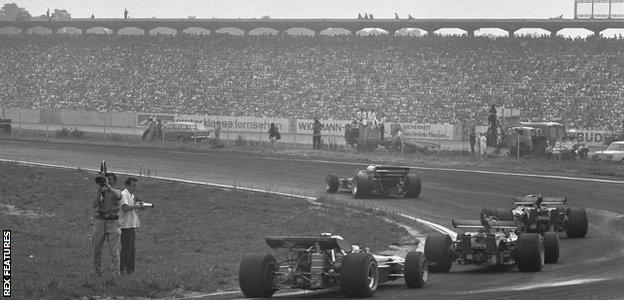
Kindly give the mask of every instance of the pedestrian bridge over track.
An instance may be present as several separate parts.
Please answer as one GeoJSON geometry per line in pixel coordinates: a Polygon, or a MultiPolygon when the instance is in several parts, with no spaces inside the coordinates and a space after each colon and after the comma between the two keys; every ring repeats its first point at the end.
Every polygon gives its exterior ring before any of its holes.
{"type": "Polygon", "coordinates": [[[553,37],[562,29],[578,28],[590,30],[596,35],[607,29],[619,29],[624,28],[624,19],[460,19],[317,19],[175,19],[106,19],[90,18],[86,19],[48,20],[35,19],[25,20],[0,20],[0,29],[8,27],[17,28],[24,34],[30,29],[37,27],[49,28],[54,34],[65,28],[77,28],[85,35],[90,28],[107,28],[114,34],[125,28],[136,28],[141,29],[148,35],[151,29],[162,28],[169,28],[179,32],[192,28],[202,28],[211,32],[226,28],[238,28],[248,35],[251,30],[262,28],[270,28],[282,33],[292,28],[304,28],[313,31],[316,36],[325,29],[334,28],[340,28],[350,31],[353,35],[360,30],[368,28],[378,28],[388,31],[392,36],[399,30],[407,28],[418,28],[431,33],[439,29],[458,28],[466,31],[469,36],[474,36],[475,31],[486,28],[495,28],[504,30],[511,34],[521,29],[536,28],[547,30],[553,37]]]}

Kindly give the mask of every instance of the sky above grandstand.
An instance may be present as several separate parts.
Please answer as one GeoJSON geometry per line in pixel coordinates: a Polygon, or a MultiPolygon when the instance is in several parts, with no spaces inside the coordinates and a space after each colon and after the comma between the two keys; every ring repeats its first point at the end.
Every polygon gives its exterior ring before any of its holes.
{"type": "Polygon", "coordinates": [[[73,18],[89,17],[93,14],[97,18],[122,18],[124,9],[128,10],[131,18],[185,18],[192,16],[199,18],[260,18],[268,15],[272,18],[354,18],[359,14],[372,13],[376,19],[394,18],[396,12],[402,18],[407,18],[408,14],[416,18],[549,18],[563,15],[564,18],[573,18],[575,0],[411,0],[241,0],[95,0],[10,0],[4,2],[13,2],[26,9],[34,16],[45,14],[47,9],[67,9],[73,18]]]}

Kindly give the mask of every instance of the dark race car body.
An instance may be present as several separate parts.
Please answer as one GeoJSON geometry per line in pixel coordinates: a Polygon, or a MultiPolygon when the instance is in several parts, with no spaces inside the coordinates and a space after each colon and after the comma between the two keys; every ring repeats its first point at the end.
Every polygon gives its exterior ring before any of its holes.
{"type": "Polygon", "coordinates": [[[567,198],[563,197],[544,197],[537,195],[528,195],[524,197],[515,197],[513,202],[516,208],[510,209],[504,209],[486,208],[482,211],[482,215],[493,217],[499,220],[510,221],[515,221],[518,227],[518,232],[526,232],[543,234],[550,231],[555,232],[566,232],[566,235],[571,238],[580,238],[585,237],[588,227],[588,221],[586,212],[584,208],[566,206],[567,198]]]}
{"type": "Polygon", "coordinates": [[[375,255],[350,244],[340,237],[329,234],[324,234],[318,237],[265,237],[266,242],[273,250],[280,250],[286,255],[278,261],[272,254],[257,254],[249,255],[242,260],[239,271],[239,284],[246,297],[270,297],[278,290],[282,288],[292,288],[308,290],[317,290],[338,288],[349,297],[369,297],[373,295],[379,283],[404,278],[408,288],[422,288],[426,281],[428,272],[423,252],[409,251],[406,257],[383,255],[375,255]]]}
{"type": "MultiPolygon", "coordinates": [[[[547,253],[556,250],[546,248],[543,237],[538,234],[529,233],[516,236],[516,224],[512,221],[480,220],[453,220],[452,224],[460,231],[454,240],[446,234],[435,233],[427,237],[425,245],[425,253],[429,270],[433,272],[448,272],[451,268],[453,262],[467,265],[490,266],[517,266],[518,270],[524,272],[536,272],[541,270],[544,264],[547,253]]],[[[557,254],[559,249],[557,243],[556,248],[557,254]]]]}
{"type": "Polygon", "coordinates": [[[422,189],[420,177],[409,168],[403,167],[377,166],[370,166],[365,170],[358,170],[355,177],[345,178],[339,178],[337,175],[329,174],[326,179],[326,190],[330,193],[334,193],[341,189],[350,191],[355,198],[365,198],[371,196],[381,196],[394,195],[403,196],[409,198],[415,198],[419,196],[422,189]]]}

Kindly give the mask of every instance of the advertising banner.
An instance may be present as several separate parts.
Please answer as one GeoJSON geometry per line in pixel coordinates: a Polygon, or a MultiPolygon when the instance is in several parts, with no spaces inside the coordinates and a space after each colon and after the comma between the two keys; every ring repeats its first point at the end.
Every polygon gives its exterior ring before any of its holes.
{"type": "MultiPolygon", "coordinates": [[[[345,125],[350,123],[353,121],[345,120],[329,120],[319,119],[319,123],[323,124],[323,129],[321,134],[324,136],[328,135],[331,136],[344,136],[345,132],[345,125]]],[[[298,134],[313,135],[313,128],[314,120],[310,119],[297,119],[295,126],[296,133],[298,134]]]]}
{"type": "MultiPolygon", "coordinates": [[[[403,138],[408,139],[435,140],[444,140],[448,141],[457,139],[461,140],[461,126],[458,130],[456,129],[457,125],[449,124],[426,124],[404,123],[399,123],[403,130],[403,138]]],[[[389,134],[389,129],[391,126],[386,125],[386,134],[389,134]]]]}
{"type": "Polygon", "coordinates": [[[220,116],[196,115],[175,115],[175,121],[182,121],[203,122],[206,127],[211,128],[221,127],[221,131],[242,132],[250,132],[254,133],[261,132],[268,132],[271,123],[275,123],[278,130],[281,134],[286,134],[291,133],[290,128],[290,123],[289,119],[277,118],[266,118],[244,117],[220,116]]]}
{"type": "Polygon", "coordinates": [[[588,146],[592,146],[599,147],[604,146],[606,142],[611,140],[611,135],[617,135],[617,133],[609,131],[601,130],[594,130],[577,129],[573,130],[570,130],[570,133],[574,133],[577,135],[577,139],[579,143],[585,144],[588,146]]]}

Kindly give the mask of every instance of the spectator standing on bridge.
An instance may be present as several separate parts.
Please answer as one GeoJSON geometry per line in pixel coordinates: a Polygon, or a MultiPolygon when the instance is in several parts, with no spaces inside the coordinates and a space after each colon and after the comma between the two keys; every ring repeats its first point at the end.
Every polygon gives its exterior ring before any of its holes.
{"type": "Polygon", "coordinates": [[[359,20],[363,19],[363,15],[362,17],[361,13],[358,13],[358,20],[359,20]]]}
{"type": "Polygon", "coordinates": [[[274,150],[277,146],[276,142],[281,139],[281,135],[279,132],[277,127],[275,123],[271,123],[270,126],[270,128],[268,132],[269,136],[269,140],[271,141],[273,149],[274,147],[274,150]]]}
{"type": "Polygon", "coordinates": [[[396,20],[400,19],[398,13],[395,12],[395,19],[398,19],[396,20]]]}
{"type": "Polygon", "coordinates": [[[47,9],[46,13],[46,17],[48,21],[51,19],[50,13],[50,9],[47,9]]]}
{"type": "Polygon", "coordinates": [[[124,9],[124,19],[128,19],[129,11],[126,9],[124,9]]]}
{"type": "Polygon", "coordinates": [[[318,117],[314,117],[313,132],[313,149],[318,150],[322,149],[321,148],[321,132],[324,127],[325,126],[319,122],[318,117]]]}

